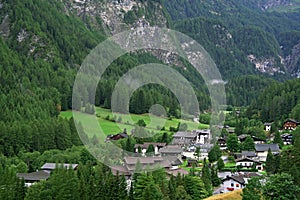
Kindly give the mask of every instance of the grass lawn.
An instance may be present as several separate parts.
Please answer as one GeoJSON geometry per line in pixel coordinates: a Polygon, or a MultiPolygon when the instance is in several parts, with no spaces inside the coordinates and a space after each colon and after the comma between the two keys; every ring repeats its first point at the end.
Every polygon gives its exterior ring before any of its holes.
{"type": "MultiPolygon", "coordinates": [[[[191,121],[176,119],[172,119],[172,120],[155,116],[150,116],[147,114],[140,115],[132,114],[127,115],[123,114],[116,114],[115,118],[117,121],[120,117],[121,121],[119,122],[113,122],[106,119],[107,115],[111,119],[113,119],[113,113],[108,109],[101,108],[97,107],[96,112],[97,118],[93,115],[83,113],[75,112],[80,118],[85,130],[89,137],[96,135],[97,137],[99,134],[99,125],[105,134],[105,136],[99,136],[104,139],[106,135],[115,134],[122,132],[125,128],[129,134],[135,126],[134,124],[140,120],[144,120],[147,125],[145,129],[149,131],[160,132],[169,132],[169,127],[177,127],[179,122],[188,124],[188,130],[199,129],[204,129],[209,127],[209,125],[205,124],[196,123],[191,121]],[[157,130],[157,126],[161,127],[165,127],[165,131],[157,130]],[[95,125],[95,118],[99,122],[95,125]]],[[[71,118],[73,114],[72,111],[65,111],[60,113],[60,116],[64,118],[71,118]]]]}
{"type": "Polygon", "coordinates": [[[242,189],[238,190],[237,190],[230,192],[222,194],[215,195],[205,199],[203,200],[242,200],[242,195],[241,197],[242,189]]]}
{"type": "Polygon", "coordinates": [[[225,166],[225,168],[235,167],[236,165],[236,163],[226,163],[225,166]]]}

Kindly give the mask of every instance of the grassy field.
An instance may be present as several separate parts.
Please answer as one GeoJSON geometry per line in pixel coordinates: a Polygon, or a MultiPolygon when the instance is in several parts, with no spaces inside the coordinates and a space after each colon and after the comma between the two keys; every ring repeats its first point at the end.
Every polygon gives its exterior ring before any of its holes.
{"type": "Polygon", "coordinates": [[[242,200],[242,195],[241,197],[242,189],[238,190],[236,190],[232,192],[216,195],[210,197],[203,200],[242,200]]]}
{"type": "MultiPolygon", "coordinates": [[[[201,124],[190,121],[177,119],[168,119],[155,116],[150,116],[147,114],[140,115],[132,114],[128,115],[122,114],[117,114],[113,115],[113,114],[110,110],[97,107],[96,112],[97,117],[93,115],[86,114],[77,112],[76,115],[80,117],[83,126],[87,134],[91,137],[94,135],[99,135],[99,125],[105,134],[105,136],[101,136],[102,139],[107,135],[121,133],[125,128],[129,134],[134,127],[136,123],[140,120],[144,120],[147,125],[145,130],[156,132],[154,133],[161,132],[169,132],[169,127],[177,127],[179,122],[188,124],[188,130],[198,129],[202,129],[210,127],[205,124],[201,124]],[[158,125],[161,129],[161,127],[165,127],[165,131],[158,130],[158,125]],[[117,120],[117,122],[110,121],[111,119],[117,120]],[[97,125],[95,124],[95,120],[97,120],[97,125]],[[110,120],[107,120],[108,117],[110,120]]],[[[73,114],[72,111],[65,111],[60,113],[60,116],[64,118],[71,118],[73,114]]]]}

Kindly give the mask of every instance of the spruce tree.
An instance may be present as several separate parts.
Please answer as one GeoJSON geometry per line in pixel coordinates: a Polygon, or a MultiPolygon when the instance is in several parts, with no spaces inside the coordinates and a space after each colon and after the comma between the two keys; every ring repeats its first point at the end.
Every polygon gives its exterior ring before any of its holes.
{"type": "Polygon", "coordinates": [[[266,160],[266,164],[265,168],[267,173],[269,174],[273,174],[275,171],[275,159],[273,153],[272,153],[270,148],[269,148],[266,160]]]}
{"type": "Polygon", "coordinates": [[[276,131],[275,136],[273,142],[273,143],[278,144],[280,148],[282,148],[284,144],[283,142],[280,134],[279,131],[276,131]]]}
{"type": "Polygon", "coordinates": [[[211,172],[211,178],[212,186],[216,187],[220,185],[221,184],[221,180],[220,179],[218,176],[218,172],[217,167],[212,167],[211,172]]]}
{"type": "Polygon", "coordinates": [[[222,170],[225,166],[224,162],[222,158],[219,158],[217,164],[218,170],[222,170]]]}
{"type": "Polygon", "coordinates": [[[201,178],[205,186],[206,191],[211,195],[212,193],[212,188],[211,175],[210,170],[206,161],[206,157],[203,162],[203,166],[202,171],[201,178]]]}

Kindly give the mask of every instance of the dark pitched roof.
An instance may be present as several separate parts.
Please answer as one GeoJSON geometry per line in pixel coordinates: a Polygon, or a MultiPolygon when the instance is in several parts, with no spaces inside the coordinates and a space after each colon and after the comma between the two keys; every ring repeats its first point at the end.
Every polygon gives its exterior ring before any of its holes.
{"type": "Polygon", "coordinates": [[[257,154],[253,151],[242,151],[241,155],[247,157],[255,157],[256,155],[257,154]]]}
{"type": "Polygon", "coordinates": [[[286,134],[282,134],[281,137],[282,138],[289,138],[289,139],[293,138],[293,134],[285,133],[286,134]]]}
{"type": "Polygon", "coordinates": [[[284,122],[284,123],[288,122],[292,122],[299,125],[300,123],[300,122],[297,121],[293,119],[289,119],[284,122]]]}
{"type": "Polygon", "coordinates": [[[78,164],[74,164],[58,163],[59,164],[55,163],[46,163],[40,168],[43,170],[53,170],[57,167],[61,167],[69,169],[73,169],[75,170],[78,166],[78,164]]]}
{"type": "Polygon", "coordinates": [[[50,173],[42,170],[40,171],[29,173],[17,173],[17,177],[19,178],[23,178],[26,181],[34,181],[47,180],[49,178],[50,174],[50,173]]]}
{"type": "Polygon", "coordinates": [[[278,144],[255,144],[255,150],[258,152],[268,151],[268,149],[271,149],[272,152],[279,152],[280,150],[278,144]]]}
{"type": "Polygon", "coordinates": [[[128,138],[128,134],[124,132],[122,133],[121,133],[113,135],[108,135],[106,139],[106,141],[113,140],[117,140],[121,139],[128,138]]]}
{"type": "Polygon", "coordinates": [[[134,148],[138,148],[139,146],[144,149],[146,149],[152,144],[155,148],[157,146],[162,147],[166,146],[166,143],[155,143],[147,142],[149,143],[139,144],[135,144],[134,148]]]}
{"type": "Polygon", "coordinates": [[[271,123],[264,123],[265,126],[271,126],[273,124],[271,123]]]}
{"type": "Polygon", "coordinates": [[[173,137],[173,138],[176,137],[190,138],[194,138],[198,135],[197,134],[196,132],[178,132],[174,134],[173,137]]]}
{"type": "Polygon", "coordinates": [[[166,146],[160,149],[159,152],[162,153],[163,153],[177,154],[175,153],[180,154],[184,151],[183,150],[180,146],[176,145],[170,145],[166,146]]]}
{"type": "Polygon", "coordinates": [[[172,170],[166,170],[167,174],[177,177],[178,174],[184,175],[188,175],[190,173],[186,170],[181,168],[180,169],[172,170]]]}
{"type": "Polygon", "coordinates": [[[122,175],[131,175],[130,171],[125,167],[127,166],[114,166],[110,168],[112,169],[111,170],[114,176],[115,175],[119,174],[122,175]]]}
{"type": "Polygon", "coordinates": [[[242,140],[240,139],[245,139],[250,135],[243,134],[241,135],[240,136],[239,134],[238,139],[242,140]]]}
{"type": "Polygon", "coordinates": [[[236,175],[238,176],[233,176],[230,178],[236,181],[241,184],[245,184],[245,181],[243,176],[241,175],[236,175]]]}
{"type": "Polygon", "coordinates": [[[261,162],[257,161],[247,157],[241,157],[243,158],[239,158],[234,161],[239,162],[246,162],[244,161],[251,162],[260,163],[261,165],[261,162]]]}
{"type": "Polygon", "coordinates": [[[203,134],[202,135],[204,134],[205,135],[209,135],[211,133],[210,129],[201,129],[199,130],[194,130],[191,132],[196,133],[198,134],[196,135],[201,134],[199,135],[203,134]]]}
{"type": "Polygon", "coordinates": [[[244,185],[246,181],[245,182],[245,178],[250,178],[260,176],[259,174],[255,173],[244,173],[246,174],[242,174],[234,175],[230,177],[226,177],[223,181],[229,180],[232,179],[239,183],[244,185]]]}
{"type": "Polygon", "coordinates": [[[124,161],[127,165],[135,165],[138,161],[139,159],[140,164],[154,164],[155,162],[155,161],[154,157],[126,157],[125,156],[124,161]]]}

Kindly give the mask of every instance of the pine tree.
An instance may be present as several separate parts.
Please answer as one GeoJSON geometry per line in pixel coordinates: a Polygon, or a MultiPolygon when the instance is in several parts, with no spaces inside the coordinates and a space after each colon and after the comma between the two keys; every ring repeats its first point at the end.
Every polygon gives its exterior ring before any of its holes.
{"type": "Polygon", "coordinates": [[[280,148],[282,148],[284,144],[283,142],[280,134],[279,131],[276,131],[275,136],[273,142],[273,143],[278,144],[280,148]]]}
{"type": "Polygon", "coordinates": [[[222,155],[222,153],[220,149],[219,145],[214,145],[214,147],[210,150],[208,155],[209,161],[210,162],[212,163],[218,160],[222,155]]]}
{"type": "MultiPolygon", "coordinates": [[[[209,185],[210,187],[210,192],[209,192],[206,190],[207,186],[201,179],[200,177],[194,176],[185,176],[184,179],[184,186],[187,193],[188,194],[190,195],[192,199],[203,199],[211,195],[212,193],[211,189],[211,185],[209,185]]],[[[209,178],[210,180],[210,177],[209,178]]]]}
{"type": "Polygon", "coordinates": [[[229,151],[235,153],[233,152],[238,152],[239,150],[239,146],[238,137],[234,134],[232,134],[228,137],[227,142],[227,147],[229,151]]]}
{"type": "Polygon", "coordinates": [[[181,185],[177,187],[174,195],[174,198],[170,198],[170,199],[179,200],[191,200],[191,196],[187,194],[186,190],[185,189],[182,185],[181,185]]]}
{"type": "Polygon", "coordinates": [[[244,200],[261,200],[262,198],[262,186],[259,177],[253,177],[255,178],[251,178],[248,183],[246,188],[243,189],[242,198],[244,200]]]}
{"type": "Polygon", "coordinates": [[[242,143],[242,150],[247,151],[254,151],[255,149],[255,144],[253,138],[251,136],[247,136],[246,140],[242,143]]]}
{"type": "Polygon", "coordinates": [[[176,186],[175,181],[173,176],[172,175],[168,183],[169,198],[171,199],[171,200],[176,198],[175,196],[175,192],[176,188],[175,190],[176,186]]]}
{"type": "Polygon", "coordinates": [[[212,188],[211,175],[210,170],[206,161],[206,158],[205,160],[204,158],[202,171],[201,178],[204,184],[206,190],[211,196],[212,192],[212,188]]]}
{"type": "Polygon", "coordinates": [[[218,170],[222,170],[225,166],[224,162],[222,158],[219,158],[217,164],[218,170]]]}
{"type": "Polygon", "coordinates": [[[267,173],[269,174],[273,174],[275,171],[275,159],[273,153],[272,153],[270,148],[269,148],[266,160],[266,164],[265,168],[267,173]]]}
{"type": "Polygon", "coordinates": [[[221,181],[219,177],[218,176],[218,172],[217,167],[212,167],[211,172],[211,181],[213,186],[216,187],[220,185],[221,183],[221,181]]]}

